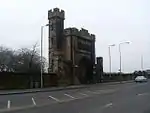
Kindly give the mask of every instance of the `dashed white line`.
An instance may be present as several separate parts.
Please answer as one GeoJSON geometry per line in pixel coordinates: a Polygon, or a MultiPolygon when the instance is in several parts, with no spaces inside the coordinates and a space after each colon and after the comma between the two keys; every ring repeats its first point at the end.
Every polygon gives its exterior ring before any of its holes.
{"type": "Polygon", "coordinates": [[[148,93],[140,93],[142,94],[137,94],[137,96],[141,96],[148,95],[148,93]]]}
{"type": "Polygon", "coordinates": [[[10,109],[11,101],[9,100],[8,99],[7,108],[10,109]]]}
{"type": "Polygon", "coordinates": [[[111,90],[113,89],[110,89],[106,90],[97,90],[98,92],[103,93],[107,93],[114,92],[116,89],[111,90]]]}
{"type": "Polygon", "coordinates": [[[58,102],[60,102],[60,100],[52,96],[50,96],[48,97],[58,102]]]}
{"type": "Polygon", "coordinates": [[[84,96],[88,96],[89,95],[82,93],[78,93],[84,96]]]}
{"type": "Polygon", "coordinates": [[[94,94],[100,94],[98,92],[88,91],[87,92],[94,94]]]}
{"type": "Polygon", "coordinates": [[[113,105],[112,103],[109,103],[104,106],[105,107],[109,107],[113,105]]]}
{"type": "Polygon", "coordinates": [[[105,92],[109,90],[107,90],[96,90],[99,92],[105,92]]]}
{"type": "Polygon", "coordinates": [[[68,94],[64,94],[64,95],[69,97],[73,99],[74,99],[76,98],[68,94]]]}
{"type": "Polygon", "coordinates": [[[36,105],[36,103],[33,97],[32,98],[33,105],[36,105]]]}

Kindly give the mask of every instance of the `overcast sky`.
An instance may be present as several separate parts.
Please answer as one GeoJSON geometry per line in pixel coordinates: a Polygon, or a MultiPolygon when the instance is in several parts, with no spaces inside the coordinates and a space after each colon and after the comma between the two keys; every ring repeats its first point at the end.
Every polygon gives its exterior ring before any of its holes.
{"type": "MultiPolygon", "coordinates": [[[[119,68],[119,58],[118,45],[120,42],[129,41],[132,43],[121,45],[122,57],[122,70],[125,72],[131,72],[138,69],[141,69],[141,55],[143,55],[144,63],[144,68],[146,69],[150,68],[150,6],[150,0],[0,0],[0,44],[16,49],[17,48],[26,47],[30,47],[37,42],[40,44],[40,26],[45,24],[48,22],[47,19],[48,10],[57,7],[61,9],[65,10],[65,28],[70,27],[76,27],[79,29],[82,27],[89,30],[89,32],[96,35],[96,56],[102,56],[104,59],[104,71],[109,71],[108,52],[108,44],[116,44],[116,46],[111,48],[112,62],[112,71],[117,72],[119,68]]],[[[48,58],[48,39],[47,30],[45,27],[44,36],[44,55],[48,58]]]]}

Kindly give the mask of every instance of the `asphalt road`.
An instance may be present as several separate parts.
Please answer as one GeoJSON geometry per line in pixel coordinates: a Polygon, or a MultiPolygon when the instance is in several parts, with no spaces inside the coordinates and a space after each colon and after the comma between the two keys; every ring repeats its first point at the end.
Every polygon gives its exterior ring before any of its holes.
{"type": "Polygon", "coordinates": [[[148,83],[128,83],[124,84],[108,85],[95,85],[91,87],[83,89],[79,89],[49,92],[43,92],[26,94],[22,94],[8,95],[0,96],[0,112],[19,113],[72,113],[150,113],[150,82],[146,82],[148,83]]]}

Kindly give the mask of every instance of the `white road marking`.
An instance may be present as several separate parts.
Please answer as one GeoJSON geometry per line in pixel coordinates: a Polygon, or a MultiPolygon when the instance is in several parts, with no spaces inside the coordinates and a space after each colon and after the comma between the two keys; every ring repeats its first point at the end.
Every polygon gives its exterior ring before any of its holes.
{"type": "Polygon", "coordinates": [[[10,109],[11,101],[9,100],[8,99],[7,108],[10,109]]]}
{"type": "Polygon", "coordinates": [[[33,105],[36,105],[36,103],[33,97],[32,99],[33,105]]]}
{"type": "Polygon", "coordinates": [[[50,96],[48,97],[58,102],[60,102],[60,100],[52,96],[50,96]]]}
{"type": "Polygon", "coordinates": [[[99,92],[105,92],[110,90],[96,90],[99,92]]]}
{"type": "Polygon", "coordinates": [[[137,94],[137,96],[141,96],[148,95],[148,93],[140,93],[142,94],[137,94]]]}
{"type": "Polygon", "coordinates": [[[116,91],[118,89],[108,89],[106,90],[96,90],[99,92],[104,93],[108,93],[116,91]]]}
{"type": "Polygon", "coordinates": [[[113,105],[112,103],[109,103],[104,106],[105,107],[109,107],[113,105]]]}
{"type": "Polygon", "coordinates": [[[100,94],[98,92],[88,91],[87,92],[94,94],[100,94]]]}
{"type": "Polygon", "coordinates": [[[73,99],[74,99],[76,98],[68,94],[64,94],[64,95],[69,97],[73,99]]]}
{"type": "Polygon", "coordinates": [[[89,95],[82,93],[78,93],[84,96],[88,96],[89,95]]]}

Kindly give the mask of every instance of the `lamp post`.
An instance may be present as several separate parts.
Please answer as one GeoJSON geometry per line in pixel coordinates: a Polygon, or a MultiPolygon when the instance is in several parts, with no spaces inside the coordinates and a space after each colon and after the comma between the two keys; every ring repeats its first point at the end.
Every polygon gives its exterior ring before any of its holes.
{"type": "Polygon", "coordinates": [[[110,78],[111,76],[111,47],[115,46],[115,44],[111,44],[113,45],[108,45],[109,58],[109,66],[110,78]]]}
{"type": "Polygon", "coordinates": [[[141,57],[141,69],[143,72],[143,54],[141,57]]]}
{"type": "Polygon", "coordinates": [[[121,45],[124,44],[129,44],[130,42],[128,40],[127,42],[123,42],[119,43],[119,48],[120,60],[120,69],[119,70],[121,75],[122,69],[122,62],[121,49],[121,45]]]}
{"type": "Polygon", "coordinates": [[[49,26],[49,24],[45,24],[47,25],[41,26],[41,74],[40,78],[41,84],[41,88],[43,88],[43,66],[42,64],[43,60],[42,62],[43,54],[43,31],[44,27],[49,26]]]}

